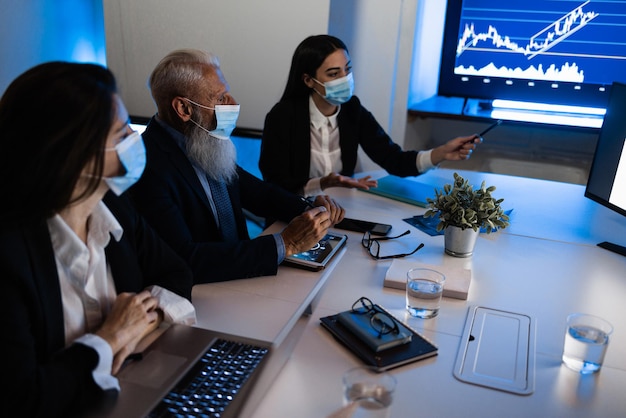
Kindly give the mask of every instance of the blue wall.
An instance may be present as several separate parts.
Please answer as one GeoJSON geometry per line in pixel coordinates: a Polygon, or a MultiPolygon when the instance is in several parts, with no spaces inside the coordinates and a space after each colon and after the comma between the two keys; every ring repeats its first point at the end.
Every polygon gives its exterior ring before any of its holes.
{"type": "Polygon", "coordinates": [[[102,0],[0,0],[0,85],[1,94],[15,77],[32,67],[43,62],[54,60],[106,63],[104,25],[102,0]]]}

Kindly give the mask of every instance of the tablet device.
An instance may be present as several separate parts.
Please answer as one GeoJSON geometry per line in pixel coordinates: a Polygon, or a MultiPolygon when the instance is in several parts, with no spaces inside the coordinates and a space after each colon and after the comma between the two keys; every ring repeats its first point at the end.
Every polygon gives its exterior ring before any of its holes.
{"type": "Polygon", "coordinates": [[[324,269],[328,263],[345,243],[347,240],[347,236],[333,233],[327,233],[323,239],[319,241],[316,245],[309,250],[286,257],[282,264],[314,271],[318,271],[324,269]]]}

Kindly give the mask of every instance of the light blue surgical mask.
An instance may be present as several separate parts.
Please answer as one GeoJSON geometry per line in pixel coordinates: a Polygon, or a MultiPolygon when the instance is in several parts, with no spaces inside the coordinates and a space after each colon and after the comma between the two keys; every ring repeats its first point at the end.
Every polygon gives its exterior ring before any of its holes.
{"type": "Polygon", "coordinates": [[[102,177],[112,192],[119,196],[138,181],[144,171],[146,163],[146,150],[141,135],[137,132],[133,132],[113,148],[108,148],[104,151],[116,151],[119,159],[126,170],[125,174],[121,176],[111,177],[102,177]]]}
{"type": "Polygon", "coordinates": [[[236,124],[240,110],[240,105],[215,105],[215,107],[210,107],[202,105],[189,99],[185,99],[191,103],[205,109],[213,110],[215,113],[217,124],[216,128],[213,130],[209,130],[202,126],[192,119],[189,120],[194,124],[205,131],[210,135],[218,139],[225,140],[229,140],[232,133],[236,126],[236,124]]]}
{"type": "Polygon", "coordinates": [[[321,96],[332,105],[340,105],[347,102],[353,96],[354,88],[354,82],[352,73],[348,73],[346,76],[330,81],[322,83],[314,78],[312,78],[313,80],[325,88],[325,95],[321,95],[316,89],[313,90],[321,96]]]}

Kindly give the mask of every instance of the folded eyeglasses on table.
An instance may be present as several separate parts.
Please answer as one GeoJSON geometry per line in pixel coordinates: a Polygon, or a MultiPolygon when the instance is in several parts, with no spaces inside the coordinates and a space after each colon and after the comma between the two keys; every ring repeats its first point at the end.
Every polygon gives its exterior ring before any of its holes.
{"type": "Polygon", "coordinates": [[[385,259],[400,258],[408,256],[413,254],[420,250],[425,245],[421,242],[412,252],[406,253],[380,256],[380,241],[393,240],[407,235],[411,233],[410,229],[405,231],[405,232],[399,235],[390,237],[372,237],[370,231],[366,231],[364,234],[361,242],[363,247],[368,250],[369,255],[375,259],[380,260],[385,259]]]}

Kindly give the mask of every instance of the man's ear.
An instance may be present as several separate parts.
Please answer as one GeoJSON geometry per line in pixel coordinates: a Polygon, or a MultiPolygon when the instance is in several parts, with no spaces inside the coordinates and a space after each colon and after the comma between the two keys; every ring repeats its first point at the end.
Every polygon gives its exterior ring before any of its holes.
{"type": "Polygon", "coordinates": [[[174,111],[179,118],[184,122],[190,121],[192,114],[192,109],[191,105],[188,101],[181,97],[176,96],[172,101],[171,104],[174,111]]]}

